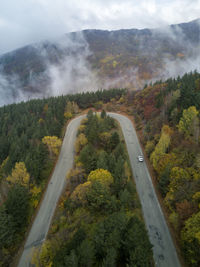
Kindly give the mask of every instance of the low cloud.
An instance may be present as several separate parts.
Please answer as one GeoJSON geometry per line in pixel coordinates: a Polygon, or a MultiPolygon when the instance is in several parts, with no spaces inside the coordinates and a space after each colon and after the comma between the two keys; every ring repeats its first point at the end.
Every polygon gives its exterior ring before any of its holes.
{"type": "Polygon", "coordinates": [[[24,45],[59,36],[65,33],[73,31],[77,31],[85,29],[106,29],[111,30],[133,28],[155,28],[166,25],[190,21],[199,17],[200,11],[200,0],[145,0],[141,1],[135,0],[87,0],[83,1],[79,0],[74,1],[70,0],[57,0],[56,2],[52,0],[8,0],[6,1],[0,1],[0,36],[4,36],[1,39],[0,54],[13,50],[24,45]]]}
{"type": "Polygon", "coordinates": [[[1,94],[0,106],[16,102],[25,101],[34,98],[41,98],[45,97],[72,94],[79,92],[90,91],[94,91],[101,88],[101,84],[96,73],[92,70],[88,60],[88,58],[91,54],[88,45],[81,32],[67,35],[51,43],[48,42],[36,44],[32,46],[37,51],[37,55],[41,60],[45,70],[38,74],[30,70],[27,85],[28,83],[28,88],[23,86],[23,82],[18,75],[5,75],[0,69],[0,96],[1,94]]]}
{"type": "Polygon", "coordinates": [[[151,67],[151,60],[145,71],[140,65],[133,67],[123,68],[117,71],[112,78],[105,75],[99,75],[98,70],[93,69],[89,62],[89,58],[93,56],[88,44],[81,32],[67,34],[60,38],[49,41],[39,43],[32,46],[38,57],[42,62],[44,71],[34,71],[30,68],[27,79],[27,83],[25,87],[23,81],[16,75],[5,75],[0,69],[0,106],[6,104],[17,102],[34,98],[41,98],[51,96],[88,91],[94,91],[98,89],[105,88],[122,87],[124,88],[139,89],[143,88],[144,84],[158,80],[164,80],[170,77],[175,77],[194,70],[200,71],[200,55],[199,44],[196,45],[186,38],[182,29],[177,26],[171,27],[163,27],[160,29],[152,30],[153,37],[153,41],[156,45],[161,44],[154,50],[149,50],[143,38],[138,51],[140,56],[151,57],[152,62],[156,62],[155,66],[151,69],[149,74],[147,69],[151,67]],[[166,40],[175,50],[174,54],[170,53],[170,47],[166,46],[169,51],[164,53],[162,40],[166,40]],[[157,61],[159,61],[160,67],[156,67],[157,61]],[[149,78],[153,73],[153,79],[149,78]],[[162,54],[159,54],[161,49],[162,54]]]}

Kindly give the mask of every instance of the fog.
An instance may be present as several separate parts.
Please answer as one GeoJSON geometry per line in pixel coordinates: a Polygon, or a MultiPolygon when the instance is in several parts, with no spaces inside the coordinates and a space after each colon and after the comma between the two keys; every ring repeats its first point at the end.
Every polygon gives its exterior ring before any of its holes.
{"type": "Polygon", "coordinates": [[[28,90],[24,89],[20,77],[15,74],[13,75],[5,75],[0,69],[0,106],[15,102],[26,101],[33,98],[41,98],[53,96],[65,95],[70,93],[73,94],[79,92],[90,91],[94,91],[102,87],[97,74],[93,71],[87,58],[91,55],[88,45],[80,31],[74,35],[66,35],[56,40],[32,45],[32,47],[36,49],[37,55],[42,61],[42,62],[45,67],[45,71],[37,74],[30,70],[28,80],[28,84],[31,89],[28,90]],[[55,59],[52,62],[51,56],[55,59]]]}
{"type": "MultiPolygon", "coordinates": [[[[179,57],[163,53],[161,56],[161,68],[154,71],[158,73],[154,77],[148,80],[144,80],[140,79],[139,70],[139,66],[134,66],[120,70],[114,78],[108,76],[102,77],[99,73],[100,70],[92,68],[89,58],[93,55],[89,48],[89,45],[81,32],[65,35],[56,39],[31,45],[37,52],[36,56],[41,59],[44,66],[45,71],[37,73],[30,69],[29,74],[27,78],[28,82],[28,88],[24,87],[23,82],[17,74],[5,75],[0,68],[0,106],[15,102],[26,101],[33,98],[39,98],[69,94],[87,91],[94,91],[103,88],[109,88],[120,87],[134,89],[142,89],[144,84],[158,80],[164,80],[170,77],[182,76],[185,72],[190,72],[195,70],[200,71],[200,43],[195,44],[187,40],[181,28],[175,26],[172,28],[168,27],[152,30],[152,36],[156,39],[163,38],[167,40],[171,43],[177,44],[185,53],[179,57]]],[[[145,43],[141,44],[140,51],[144,51],[145,43]]],[[[149,51],[150,55],[157,52],[149,51]]]]}

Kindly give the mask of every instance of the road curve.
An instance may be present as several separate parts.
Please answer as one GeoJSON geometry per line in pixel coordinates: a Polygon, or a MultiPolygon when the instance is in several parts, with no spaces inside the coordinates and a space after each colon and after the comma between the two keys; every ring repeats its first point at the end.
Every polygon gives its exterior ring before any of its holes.
{"type": "Polygon", "coordinates": [[[84,115],[72,120],[69,124],[67,128],[58,160],[52,176],[47,188],[45,195],[40,208],[35,219],[25,244],[23,252],[18,265],[20,267],[24,267],[31,266],[30,262],[31,262],[32,253],[34,248],[41,245],[45,239],[48,232],[51,221],[59,198],[66,183],[66,173],[71,169],[73,165],[74,153],[74,145],[76,137],[77,130],[84,115]]]}
{"type": "Polygon", "coordinates": [[[157,198],[147,166],[145,162],[139,162],[137,158],[138,155],[142,155],[142,151],[137,137],[136,132],[131,121],[126,117],[119,114],[113,113],[107,113],[119,122],[122,129],[126,144],[129,156],[133,174],[135,181],[137,190],[140,200],[142,207],[143,214],[147,230],[149,235],[150,241],[153,246],[153,250],[155,265],[161,267],[180,267],[181,265],[177,256],[176,250],[174,245],[161,208],[157,198]]]}
{"type": "MultiPolygon", "coordinates": [[[[134,128],[131,121],[124,116],[114,113],[107,113],[119,122],[121,126],[127,147],[130,159],[132,169],[136,184],[137,189],[141,203],[144,217],[150,240],[153,246],[154,259],[157,267],[179,267],[181,266],[178,259],[175,248],[158,201],[152,184],[151,178],[146,165],[145,162],[139,163],[137,159],[137,155],[143,154],[134,128]]],[[[59,198],[66,183],[66,173],[73,167],[74,149],[74,144],[78,127],[81,121],[85,116],[85,114],[74,119],[69,123],[63,142],[59,158],[52,176],[47,188],[45,195],[40,208],[32,226],[24,247],[24,250],[19,262],[18,267],[27,267],[32,265],[30,263],[32,254],[34,248],[41,245],[45,239],[59,198]]]]}

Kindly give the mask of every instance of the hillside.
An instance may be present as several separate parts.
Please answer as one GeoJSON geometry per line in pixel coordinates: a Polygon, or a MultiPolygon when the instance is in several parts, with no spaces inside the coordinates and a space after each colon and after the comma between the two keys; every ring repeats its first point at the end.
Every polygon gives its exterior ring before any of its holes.
{"type": "Polygon", "coordinates": [[[111,266],[109,267],[122,266],[154,266],[151,247],[146,230],[145,230],[140,204],[132,178],[130,165],[126,149],[123,138],[120,132],[119,126],[113,118],[109,117],[104,110],[99,115],[95,114],[90,110],[79,126],[78,134],[75,144],[75,160],[73,168],[67,173],[67,188],[65,189],[60,201],[47,238],[40,249],[36,247],[33,260],[36,266],[53,266],[58,267],[63,266],[111,266]]]}
{"type": "Polygon", "coordinates": [[[0,204],[0,266],[6,267],[10,265],[16,253],[23,241],[28,227],[33,218],[33,215],[39,203],[48,181],[50,175],[55,164],[59,151],[66,124],[73,116],[79,112],[79,108],[88,108],[96,105],[100,107],[104,103],[108,103],[112,98],[117,100],[126,92],[123,90],[116,89],[114,90],[106,90],[89,93],[48,98],[41,100],[32,100],[25,103],[14,104],[5,106],[0,108],[0,204]]]}
{"type": "Polygon", "coordinates": [[[197,267],[200,263],[200,209],[200,145],[199,147],[200,139],[199,117],[200,107],[200,74],[196,72],[185,75],[176,79],[169,79],[164,82],[158,82],[148,86],[142,91],[135,93],[133,102],[131,104],[138,130],[147,155],[154,170],[156,179],[156,184],[163,199],[164,206],[167,211],[169,221],[176,232],[176,237],[181,248],[184,257],[189,266],[197,267]]]}
{"type": "Polygon", "coordinates": [[[111,31],[93,30],[87,30],[67,34],[58,40],[54,41],[47,41],[42,43],[30,45],[9,53],[5,54],[0,57],[0,92],[3,99],[1,105],[7,102],[10,96],[10,102],[17,100],[28,99],[33,97],[53,95],[83,90],[94,90],[98,88],[108,88],[117,86],[131,88],[142,88],[145,83],[150,80],[184,73],[189,68],[193,69],[199,67],[198,59],[199,55],[200,39],[200,20],[196,20],[191,22],[177,25],[173,25],[159,29],[147,29],[139,30],[135,29],[111,31]],[[192,60],[192,66],[190,66],[192,60]]]}

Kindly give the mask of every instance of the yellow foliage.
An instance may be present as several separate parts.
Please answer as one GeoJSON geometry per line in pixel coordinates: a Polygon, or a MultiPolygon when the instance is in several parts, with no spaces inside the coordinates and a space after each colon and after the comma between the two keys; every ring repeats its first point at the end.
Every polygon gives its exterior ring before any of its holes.
{"type": "Polygon", "coordinates": [[[164,201],[165,205],[172,211],[174,210],[171,208],[171,205],[174,200],[174,190],[171,188],[168,193],[167,193],[165,198],[164,201]]]}
{"type": "Polygon", "coordinates": [[[78,103],[72,102],[74,101],[70,102],[72,101],[67,101],[67,106],[66,104],[65,112],[68,112],[72,114],[77,113],[79,112],[79,108],[77,104],[78,103]]]}
{"type": "Polygon", "coordinates": [[[199,247],[200,249],[200,212],[196,213],[198,214],[195,214],[191,217],[185,222],[185,226],[182,231],[181,236],[182,240],[187,242],[191,243],[195,240],[197,241],[196,243],[199,247]]]}
{"type": "Polygon", "coordinates": [[[179,225],[179,217],[177,213],[176,212],[172,212],[169,216],[169,220],[173,225],[176,230],[178,229],[179,225]]]}
{"type": "Polygon", "coordinates": [[[79,201],[83,204],[85,201],[86,203],[86,194],[89,190],[91,186],[91,182],[89,181],[86,182],[77,186],[71,195],[71,199],[74,201],[79,201]]]}
{"type": "Polygon", "coordinates": [[[44,123],[44,119],[42,118],[40,118],[38,122],[39,124],[43,124],[44,123]]]}
{"type": "Polygon", "coordinates": [[[145,148],[145,150],[148,156],[151,154],[155,147],[155,145],[153,141],[147,141],[145,148]]]}
{"type": "Polygon", "coordinates": [[[36,196],[41,193],[41,187],[34,186],[34,187],[30,189],[31,194],[34,196],[36,196]]]}
{"type": "Polygon", "coordinates": [[[125,103],[125,97],[123,96],[121,97],[119,97],[121,98],[117,101],[121,104],[125,103]]]}
{"type": "Polygon", "coordinates": [[[52,249],[50,241],[45,241],[42,246],[40,253],[40,265],[45,267],[50,266],[52,266],[52,260],[53,252],[52,254],[53,247],[52,249]]]}
{"type": "Polygon", "coordinates": [[[178,167],[173,167],[170,174],[170,179],[169,190],[164,200],[166,205],[169,209],[173,210],[172,206],[173,206],[172,204],[175,200],[175,196],[177,191],[179,191],[183,184],[187,182],[191,179],[191,177],[188,172],[188,171],[182,168],[178,167]]]}
{"type": "Polygon", "coordinates": [[[155,149],[152,153],[150,158],[152,163],[155,170],[157,169],[157,166],[158,162],[160,159],[165,153],[170,144],[171,137],[172,131],[168,125],[164,125],[162,128],[161,136],[159,141],[155,148],[155,149]]]}
{"type": "Polygon", "coordinates": [[[47,145],[49,150],[50,154],[52,154],[52,152],[56,155],[58,155],[59,151],[59,149],[61,145],[62,144],[61,139],[57,138],[59,137],[53,136],[45,136],[42,140],[43,143],[47,145]]]}
{"type": "Polygon", "coordinates": [[[45,113],[48,111],[48,104],[45,104],[43,110],[45,113]]]}
{"type": "Polygon", "coordinates": [[[70,119],[72,118],[72,113],[70,112],[65,112],[64,115],[65,119],[69,120],[70,119]]]}
{"type": "Polygon", "coordinates": [[[115,59],[112,64],[114,69],[115,68],[117,68],[115,67],[119,64],[118,63],[115,59]]]}
{"type": "Polygon", "coordinates": [[[167,125],[164,125],[162,128],[162,133],[161,138],[163,134],[165,134],[171,136],[173,134],[173,130],[167,125]]]}
{"type": "Polygon", "coordinates": [[[192,106],[187,109],[183,110],[183,114],[179,122],[178,126],[179,132],[182,132],[185,136],[185,137],[189,139],[191,136],[195,137],[195,133],[198,132],[198,122],[199,124],[198,113],[199,113],[196,108],[195,106],[192,106]]]}
{"type": "Polygon", "coordinates": [[[78,129],[78,132],[83,133],[86,127],[85,125],[81,124],[78,129]]]}
{"type": "Polygon", "coordinates": [[[98,182],[104,185],[108,186],[114,182],[113,178],[110,172],[106,170],[102,169],[97,169],[95,170],[90,172],[89,176],[88,177],[88,181],[93,182],[97,181],[98,182]]]}
{"type": "Polygon", "coordinates": [[[82,132],[77,138],[75,144],[75,149],[76,153],[79,153],[82,148],[88,143],[88,141],[86,137],[82,132]]]}
{"type": "Polygon", "coordinates": [[[40,267],[39,255],[40,251],[39,248],[35,247],[34,248],[34,249],[32,253],[31,264],[32,264],[36,267],[40,267]]]}
{"type": "Polygon", "coordinates": [[[200,201],[200,192],[196,192],[192,197],[194,200],[199,201],[200,201]]]}
{"type": "Polygon", "coordinates": [[[128,179],[129,181],[132,175],[130,168],[127,162],[127,160],[124,164],[125,175],[128,179]]]}
{"type": "Polygon", "coordinates": [[[22,185],[27,187],[29,183],[30,177],[29,173],[28,173],[26,168],[24,162],[18,162],[17,164],[16,162],[14,169],[13,167],[12,173],[11,175],[7,177],[7,181],[11,183],[12,184],[18,183],[22,185]]]}
{"type": "Polygon", "coordinates": [[[31,199],[31,204],[33,208],[37,208],[38,204],[39,204],[39,200],[35,199],[33,199],[32,201],[31,199]]]}
{"type": "Polygon", "coordinates": [[[83,167],[83,163],[79,161],[78,162],[79,156],[76,162],[76,167],[78,168],[82,168],[83,167]]]}
{"type": "Polygon", "coordinates": [[[101,60],[101,63],[106,64],[114,60],[114,56],[110,55],[107,56],[101,60]]]}
{"type": "Polygon", "coordinates": [[[32,195],[31,199],[31,203],[34,208],[36,208],[38,206],[39,202],[38,198],[42,190],[41,191],[41,187],[39,187],[35,186],[31,188],[30,191],[32,195]]]}
{"type": "Polygon", "coordinates": [[[168,165],[173,166],[175,165],[177,160],[176,159],[176,155],[173,153],[169,153],[171,154],[163,154],[159,160],[156,166],[156,169],[155,169],[159,175],[162,173],[167,166],[168,165]]]}

